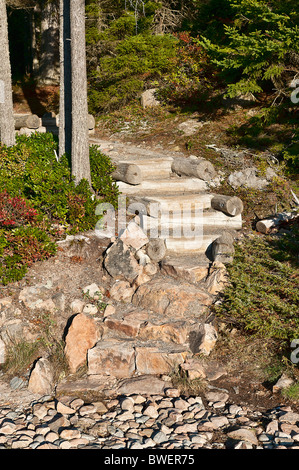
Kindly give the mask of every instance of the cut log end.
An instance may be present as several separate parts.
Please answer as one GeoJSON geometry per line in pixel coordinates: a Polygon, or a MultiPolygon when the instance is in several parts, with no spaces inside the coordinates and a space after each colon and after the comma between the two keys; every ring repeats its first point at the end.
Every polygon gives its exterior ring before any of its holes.
{"type": "Polygon", "coordinates": [[[165,243],[163,239],[156,238],[152,238],[149,242],[146,247],[146,250],[147,254],[152,261],[157,262],[161,261],[165,256],[166,254],[166,248],[165,243]]]}
{"type": "Polygon", "coordinates": [[[210,181],[217,176],[216,172],[212,163],[204,159],[200,158],[195,159],[181,158],[174,158],[171,169],[175,173],[180,176],[186,176],[193,177],[201,179],[205,181],[210,181]]]}
{"type": "Polygon", "coordinates": [[[135,164],[123,163],[117,163],[113,162],[114,166],[116,166],[116,170],[112,173],[112,177],[117,181],[121,181],[132,185],[137,185],[141,183],[142,181],[142,176],[140,168],[136,165],[135,164]]]}
{"type": "Polygon", "coordinates": [[[221,211],[227,215],[231,216],[235,216],[240,215],[243,211],[243,204],[241,199],[235,196],[231,196],[217,195],[211,200],[211,207],[215,210],[221,211]]]}

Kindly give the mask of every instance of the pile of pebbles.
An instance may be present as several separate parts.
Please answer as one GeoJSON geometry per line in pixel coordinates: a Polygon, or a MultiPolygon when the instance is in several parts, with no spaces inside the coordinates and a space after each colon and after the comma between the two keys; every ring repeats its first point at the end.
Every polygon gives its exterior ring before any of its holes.
{"type": "Polygon", "coordinates": [[[210,391],[201,396],[182,397],[172,389],[171,396],[143,396],[139,394],[116,397],[105,402],[97,401],[86,403],[80,398],[63,397],[57,400],[51,396],[44,396],[34,401],[25,409],[20,407],[13,408],[7,405],[0,406],[0,449],[23,449],[139,449],[299,449],[299,415],[286,406],[277,407],[265,412],[255,411],[243,405],[229,404],[227,393],[220,391],[210,391]]]}

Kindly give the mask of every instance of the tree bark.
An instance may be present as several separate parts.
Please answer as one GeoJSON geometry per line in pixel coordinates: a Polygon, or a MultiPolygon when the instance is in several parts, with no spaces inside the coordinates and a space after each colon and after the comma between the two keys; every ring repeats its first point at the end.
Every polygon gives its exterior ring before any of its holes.
{"type": "Polygon", "coordinates": [[[40,82],[46,85],[56,85],[59,81],[59,9],[57,0],[54,0],[46,2],[41,11],[41,34],[39,78],[40,82]]]}
{"type": "Polygon", "coordinates": [[[88,116],[87,93],[86,47],[85,36],[85,0],[71,0],[70,5],[71,29],[71,49],[72,71],[72,172],[75,178],[75,182],[78,183],[83,179],[87,179],[91,185],[89,152],[88,116]]]}
{"type": "Polygon", "coordinates": [[[11,69],[9,51],[8,33],[6,4],[5,0],[0,0],[0,139],[3,145],[12,146],[15,144],[15,126],[13,112],[12,83],[11,85],[11,69]]]}

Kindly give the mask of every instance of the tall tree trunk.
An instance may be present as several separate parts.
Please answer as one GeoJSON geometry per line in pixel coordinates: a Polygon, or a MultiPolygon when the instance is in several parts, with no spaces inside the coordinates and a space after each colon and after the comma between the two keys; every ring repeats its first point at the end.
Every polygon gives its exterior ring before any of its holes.
{"type": "Polygon", "coordinates": [[[89,150],[88,116],[87,93],[86,47],[85,36],[85,0],[71,0],[70,5],[71,29],[71,48],[72,70],[72,172],[75,178],[75,182],[78,183],[84,178],[90,182],[91,180],[90,171],[89,150]]]}
{"type": "Polygon", "coordinates": [[[65,152],[70,158],[72,149],[71,145],[72,133],[72,108],[71,63],[71,49],[70,14],[70,0],[60,0],[60,37],[59,41],[60,57],[60,92],[59,115],[59,157],[60,159],[65,152]]]}
{"type": "Polygon", "coordinates": [[[6,4],[5,0],[0,0],[0,139],[2,143],[8,146],[11,146],[15,144],[15,130],[13,112],[12,83],[11,85],[11,72],[8,37],[7,17],[6,4]]]}
{"type": "Polygon", "coordinates": [[[39,78],[40,82],[46,85],[56,85],[59,81],[59,0],[47,0],[41,11],[41,34],[39,78]]]}

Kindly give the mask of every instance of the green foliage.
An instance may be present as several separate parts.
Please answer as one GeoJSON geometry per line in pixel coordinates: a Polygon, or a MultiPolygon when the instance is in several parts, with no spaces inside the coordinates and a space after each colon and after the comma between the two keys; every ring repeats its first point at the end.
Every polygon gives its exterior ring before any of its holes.
{"type": "Polygon", "coordinates": [[[90,147],[90,158],[91,176],[91,180],[93,188],[96,192],[98,197],[102,198],[106,202],[111,203],[115,207],[117,207],[119,192],[117,184],[113,180],[111,175],[115,169],[109,157],[102,153],[95,145],[94,145],[90,147]]]}
{"type": "MultiPolygon", "coordinates": [[[[32,136],[18,136],[16,146],[8,148],[4,146],[0,148],[0,186],[13,196],[20,195],[31,201],[32,206],[37,209],[53,223],[56,219],[61,223],[70,225],[73,230],[87,230],[94,227],[96,223],[95,208],[97,203],[87,182],[83,180],[76,186],[72,176],[67,157],[63,156],[59,162],[56,158],[57,144],[51,133],[42,134],[37,133],[32,136]]],[[[92,147],[90,156],[91,162],[91,176],[96,194],[103,198],[108,198],[110,202],[116,204],[118,194],[116,186],[111,177],[112,167],[109,158],[92,147]]]]}
{"type": "Polygon", "coordinates": [[[205,51],[198,43],[197,39],[192,37],[188,32],[181,32],[174,35],[178,41],[176,48],[176,56],[173,62],[173,69],[168,74],[164,74],[162,85],[159,92],[159,97],[163,99],[167,102],[176,105],[185,106],[189,104],[195,105],[206,100],[218,81],[216,70],[209,60],[205,51]]]}
{"type": "Polygon", "coordinates": [[[224,26],[227,44],[213,42],[207,38],[203,38],[201,43],[207,50],[213,61],[224,73],[228,81],[228,88],[227,95],[231,97],[251,92],[258,93],[263,91],[268,81],[272,81],[277,90],[277,95],[288,94],[285,90],[289,90],[289,83],[297,70],[290,55],[298,53],[299,28],[296,24],[296,14],[294,9],[287,14],[280,11],[280,4],[274,1],[266,3],[262,0],[230,0],[231,7],[235,11],[234,24],[224,26]]]}
{"type": "MultiPolygon", "coordinates": [[[[162,75],[173,67],[172,62],[175,56],[175,49],[176,39],[170,35],[160,36],[155,36],[148,33],[133,35],[133,21],[130,28],[125,28],[126,33],[123,40],[115,40],[117,36],[114,28],[115,24],[113,22],[108,31],[104,32],[102,39],[106,47],[110,46],[97,61],[97,69],[89,70],[89,108],[92,113],[97,114],[100,112],[118,108],[136,98],[144,88],[145,84],[157,79],[161,79],[162,75]]],[[[121,19],[118,19],[118,26],[121,19]]]]}
{"type": "Polygon", "coordinates": [[[10,282],[20,280],[25,274],[29,266],[36,261],[44,260],[56,253],[56,245],[45,231],[37,227],[33,227],[29,225],[10,230],[0,230],[0,258],[1,262],[0,271],[0,282],[5,285],[10,282]]]}
{"type": "Polygon", "coordinates": [[[0,186],[3,190],[0,194],[0,282],[4,284],[21,279],[33,262],[46,259],[56,253],[56,247],[54,240],[56,233],[53,227],[58,224],[64,225],[69,233],[94,229],[98,220],[96,209],[99,200],[112,203],[116,208],[118,196],[118,188],[112,179],[111,174],[114,168],[107,156],[103,154],[94,146],[90,149],[91,175],[93,191],[85,179],[76,185],[72,176],[67,157],[63,156],[59,162],[56,157],[57,143],[52,134],[43,134],[37,133],[31,136],[18,136],[16,145],[12,147],[0,146],[0,186]]]}
{"type": "Polygon", "coordinates": [[[233,265],[229,267],[230,283],[223,294],[223,302],[215,308],[218,316],[237,323],[247,331],[260,337],[270,338],[281,343],[286,343],[299,335],[298,305],[299,301],[299,268],[297,255],[299,246],[298,229],[296,227],[290,236],[286,236],[278,241],[271,238],[266,239],[257,237],[243,241],[241,245],[237,245],[233,265]]]}

